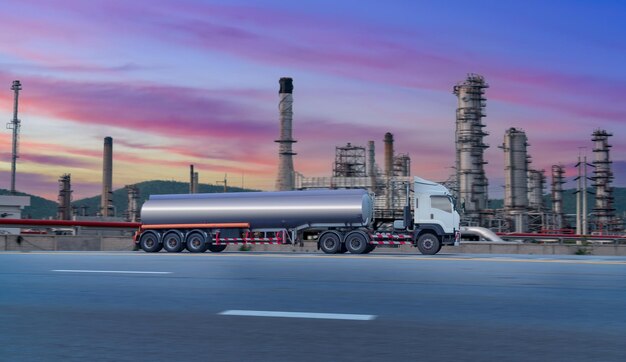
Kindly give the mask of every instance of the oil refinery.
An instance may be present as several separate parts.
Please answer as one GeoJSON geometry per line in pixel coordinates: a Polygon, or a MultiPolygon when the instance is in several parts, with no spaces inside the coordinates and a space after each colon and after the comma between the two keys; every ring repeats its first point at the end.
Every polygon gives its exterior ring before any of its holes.
{"type": "MultiPolygon", "coordinates": [[[[463,226],[486,228],[499,233],[561,233],[574,231],[578,234],[616,235],[623,232],[623,221],[615,212],[612,188],[613,175],[609,139],[613,134],[603,129],[595,129],[591,135],[594,157],[592,163],[587,163],[586,157],[578,160],[577,210],[576,215],[565,215],[563,204],[566,168],[563,164],[552,165],[547,179],[546,170],[533,169],[530,143],[525,131],[518,127],[510,127],[505,131],[501,146],[503,158],[504,199],[501,208],[489,207],[489,181],[484,168],[488,161],[484,151],[490,147],[484,139],[489,135],[485,109],[487,105],[486,91],[489,87],[484,77],[478,74],[468,74],[466,79],[454,85],[452,93],[457,97],[454,138],[455,155],[453,176],[440,182],[452,191],[463,226]],[[587,198],[590,189],[595,191],[595,205],[587,206],[587,198]],[[547,195],[545,188],[549,182],[550,189],[547,195]],[[593,176],[589,175],[588,168],[593,170],[593,176]]],[[[374,217],[401,217],[411,193],[412,167],[411,156],[395,143],[392,131],[382,135],[383,165],[376,164],[376,140],[351,140],[335,147],[334,158],[326,176],[308,177],[297,171],[297,154],[294,150],[294,86],[292,78],[284,77],[279,79],[278,117],[279,121],[277,171],[275,190],[280,191],[326,189],[365,189],[374,195],[374,217]]],[[[59,179],[58,207],[57,220],[88,219],[119,220],[134,222],[141,220],[139,200],[140,189],[134,185],[126,185],[128,199],[125,213],[118,212],[113,204],[113,137],[105,137],[102,162],[102,187],[100,206],[94,216],[88,217],[86,209],[78,210],[72,207],[71,174],[63,174],[59,179]]],[[[15,180],[20,124],[18,117],[18,97],[22,84],[16,79],[11,88],[14,92],[14,104],[13,121],[7,126],[13,130],[11,191],[15,193],[15,180]]],[[[189,170],[189,194],[199,193],[198,173],[191,164],[189,170]]],[[[226,178],[223,182],[226,191],[226,178]]]]}

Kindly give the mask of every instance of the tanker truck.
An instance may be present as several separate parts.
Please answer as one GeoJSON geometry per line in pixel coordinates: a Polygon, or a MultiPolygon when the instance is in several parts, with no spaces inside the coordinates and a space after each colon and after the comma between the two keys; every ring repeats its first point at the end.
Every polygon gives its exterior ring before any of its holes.
{"type": "Polygon", "coordinates": [[[133,238],[137,246],[147,252],[157,252],[163,249],[169,252],[180,252],[185,249],[194,253],[223,251],[228,245],[263,244],[293,244],[312,239],[324,253],[332,254],[349,252],[355,254],[369,253],[377,247],[395,247],[406,244],[417,247],[422,254],[433,255],[439,252],[442,246],[454,244],[460,239],[459,215],[449,191],[442,185],[416,177],[412,181],[412,197],[407,197],[407,201],[400,218],[374,218],[374,196],[364,189],[330,189],[274,192],[244,192],[201,194],[151,195],[141,208],[142,225],[133,238]]]}

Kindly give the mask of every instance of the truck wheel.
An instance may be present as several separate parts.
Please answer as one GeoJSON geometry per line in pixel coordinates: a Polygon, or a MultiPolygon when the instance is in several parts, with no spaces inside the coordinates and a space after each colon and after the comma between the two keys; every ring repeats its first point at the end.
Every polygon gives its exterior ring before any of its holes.
{"type": "Polygon", "coordinates": [[[346,246],[345,243],[341,243],[341,244],[337,252],[339,254],[343,254],[347,252],[348,251],[346,246]]]}
{"type": "Polygon", "coordinates": [[[186,236],[186,247],[189,252],[196,253],[202,253],[207,250],[206,237],[204,233],[200,231],[193,231],[186,236]]]}
{"type": "Polygon", "coordinates": [[[226,249],[226,247],[229,245],[217,245],[211,244],[209,245],[208,246],[208,250],[215,253],[221,252],[226,249]]]}
{"type": "Polygon", "coordinates": [[[360,254],[364,253],[367,249],[369,244],[369,238],[364,232],[360,231],[353,231],[348,233],[345,239],[345,243],[346,247],[350,253],[355,254],[360,254]]]}
{"type": "Polygon", "coordinates": [[[159,236],[157,232],[153,231],[146,231],[141,235],[139,244],[142,250],[146,252],[157,252],[161,250],[163,246],[159,241],[159,236]]]}
{"type": "Polygon", "coordinates": [[[373,251],[376,247],[376,245],[372,244],[368,244],[368,246],[364,252],[364,254],[367,254],[373,251]]]}
{"type": "Polygon", "coordinates": [[[431,233],[424,233],[418,237],[417,246],[421,253],[425,255],[435,255],[439,251],[441,247],[441,243],[437,236],[431,233]]]}
{"type": "Polygon", "coordinates": [[[181,233],[177,231],[168,231],[163,237],[163,247],[166,251],[171,252],[178,252],[182,251],[183,247],[183,239],[181,233]]]}
{"type": "Polygon", "coordinates": [[[341,246],[341,239],[340,235],[336,232],[332,231],[328,231],[321,234],[319,238],[320,247],[324,253],[329,254],[333,254],[337,253],[341,246]]]}

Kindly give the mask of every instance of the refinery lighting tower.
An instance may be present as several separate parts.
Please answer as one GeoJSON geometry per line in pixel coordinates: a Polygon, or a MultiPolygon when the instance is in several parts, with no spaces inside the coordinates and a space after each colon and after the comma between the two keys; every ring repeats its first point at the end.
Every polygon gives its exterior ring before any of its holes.
{"type": "Polygon", "coordinates": [[[12,143],[12,153],[11,176],[11,195],[16,193],[15,181],[16,177],[16,164],[18,156],[18,146],[20,123],[21,123],[18,117],[18,104],[19,92],[22,88],[19,80],[14,80],[11,88],[14,92],[14,99],[13,118],[11,122],[7,124],[7,128],[13,130],[12,143]]]}

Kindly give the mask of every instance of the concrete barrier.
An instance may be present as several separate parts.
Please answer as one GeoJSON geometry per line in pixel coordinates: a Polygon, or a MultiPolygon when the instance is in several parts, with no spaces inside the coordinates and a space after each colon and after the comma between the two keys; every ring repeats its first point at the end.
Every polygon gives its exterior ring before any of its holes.
{"type": "MultiPolygon", "coordinates": [[[[129,251],[133,250],[134,245],[130,237],[100,236],[64,236],[42,235],[0,235],[0,251],[129,251]]],[[[569,255],[626,256],[626,245],[605,244],[573,245],[551,244],[526,244],[506,242],[464,242],[459,246],[443,246],[441,253],[494,254],[569,255]]],[[[301,245],[249,245],[249,251],[272,252],[320,253],[315,242],[306,241],[301,245]]],[[[419,254],[418,248],[406,245],[402,245],[394,248],[380,247],[372,252],[376,254],[385,253],[394,253],[401,254],[406,253],[419,254]]],[[[242,250],[240,245],[231,245],[225,250],[230,251],[242,250]]]]}

